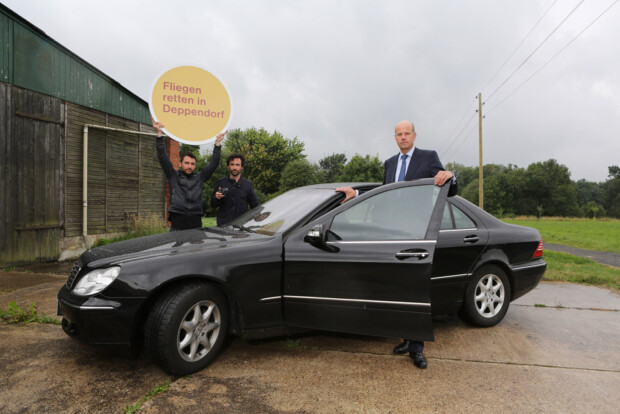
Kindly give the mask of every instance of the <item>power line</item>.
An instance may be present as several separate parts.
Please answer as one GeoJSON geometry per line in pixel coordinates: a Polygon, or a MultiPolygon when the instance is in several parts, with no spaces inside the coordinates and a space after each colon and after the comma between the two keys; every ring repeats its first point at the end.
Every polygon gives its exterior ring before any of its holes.
{"type": "Polygon", "coordinates": [[[549,63],[554,59],[562,52],[599,19],[613,7],[619,0],[616,0],[611,4],[598,16],[591,22],[562,48],[546,62],[540,67],[529,77],[521,84],[511,92],[494,107],[486,113],[488,115],[496,109],[505,101],[524,85],[530,80],[539,72],[549,63]]]}
{"type": "Polygon", "coordinates": [[[530,54],[499,86],[487,97],[487,101],[493,97],[512,77],[540,48],[562,25],[581,5],[586,0],[581,0],[569,13],[553,30],[530,54]]]}
{"type": "Polygon", "coordinates": [[[466,138],[467,138],[475,131],[478,126],[474,125],[464,137],[464,139],[449,153],[447,153],[445,157],[441,157],[444,159],[448,159],[454,155],[462,145],[466,142],[466,138]]]}
{"type": "Polygon", "coordinates": [[[446,150],[445,149],[446,153],[450,151],[451,148],[459,137],[461,136],[463,132],[471,123],[475,117],[475,113],[463,127],[459,133],[455,137],[446,150]]]}
{"type": "MultiPolygon", "coordinates": [[[[510,59],[521,46],[548,13],[558,0],[554,0],[544,13],[535,24],[504,62],[500,67],[483,88],[482,90],[486,89],[491,82],[504,67],[510,59]]],[[[439,153],[443,153],[445,147],[445,151],[448,152],[469,124],[473,119],[473,115],[468,123],[462,128],[459,134],[455,136],[453,140],[448,144],[447,149],[445,143],[444,143],[438,151],[439,153]]],[[[471,108],[467,108],[465,112],[456,124],[454,128],[449,135],[446,141],[448,142],[471,108]]],[[[463,140],[459,146],[459,148],[462,144],[463,140]]],[[[508,78],[505,82],[503,83],[507,82],[508,78]]]]}
{"type": "MultiPolygon", "coordinates": [[[[494,107],[490,110],[486,112],[487,115],[491,113],[512,95],[530,80],[541,70],[564,50],[575,40],[582,34],[620,0],[615,0],[611,5],[606,8],[603,12],[590,23],[560,50],[538,69],[524,82],[515,89],[494,107]]],[[[491,94],[487,100],[499,90],[537,51],[578,8],[585,0],[581,0],[570,12],[553,30],[531,53],[511,75],[491,94]]],[[[473,116],[449,144],[446,150],[446,156],[441,158],[447,159],[454,155],[465,142],[467,137],[471,135],[475,129],[474,127],[466,134],[464,138],[456,147],[452,148],[455,143],[475,117],[473,116]]],[[[507,60],[512,56],[543,18],[558,0],[554,1],[535,25],[533,29],[528,33],[524,39],[511,54],[507,60]]],[[[470,109],[468,109],[457,123],[455,127],[449,136],[451,136],[465,117],[470,109]]],[[[492,78],[496,76],[497,72],[492,78]]],[[[441,149],[439,152],[443,152],[441,149]]],[[[506,62],[504,62],[503,67],[506,62]]]]}
{"type": "MultiPolygon", "coordinates": [[[[469,112],[471,109],[472,108],[468,107],[459,120],[455,125],[454,129],[452,130],[448,136],[448,137],[444,143],[438,151],[439,153],[443,152],[443,150],[445,146],[445,142],[447,142],[452,136],[457,129],[461,122],[469,112]]],[[[448,145],[448,149],[449,147],[451,145],[448,145]]]]}
{"type": "Polygon", "coordinates": [[[543,19],[549,12],[558,0],[554,0],[550,6],[549,6],[545,12],[539,19],[532,28],[525,36],[522,40],[504,62],[487,83],[482,89],[483,93],[489,85],[495,78],[508,62],[516,52],[523,44],[526,40],[536,28],[543,19]]]}

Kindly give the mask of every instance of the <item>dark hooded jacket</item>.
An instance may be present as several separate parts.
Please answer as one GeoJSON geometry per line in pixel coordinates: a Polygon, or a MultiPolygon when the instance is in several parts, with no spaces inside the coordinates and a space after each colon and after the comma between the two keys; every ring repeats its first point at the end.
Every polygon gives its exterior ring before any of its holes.
{"type": "Polygon", "coordinates": [[[168,180],[171,197],[170,204],[168,211],[172,213],[177,213],[185,215],[202,215],[202,192],[205,181],[209,179],[219,164],[221,153],[221,146],[215,146],[210,161],[207,166],[198,173],[195,171],[189,175],[180,170],[175,170],[167,154],[165,143],[163,137],[158,137],[156,140],[157,153],[160,164],[168,180]]]}

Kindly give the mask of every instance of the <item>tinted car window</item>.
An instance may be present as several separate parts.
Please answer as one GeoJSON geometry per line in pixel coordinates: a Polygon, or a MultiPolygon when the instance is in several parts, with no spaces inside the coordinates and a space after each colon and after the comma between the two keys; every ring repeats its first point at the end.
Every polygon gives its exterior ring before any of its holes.
{"type": "Polygon", "coordinates": [[[472,228],[476,228],[476,224],[461,210],[456,207],[457,206],[451,205],[455,224],[455,228],[459,229],[472,228]]]}
{"type": "Polygon", "coordinates": [[[444,209],[441,224],[440,229],[453,229],[453,224],[450,209],[450,204],[446,202],[444,209]]]}
{"type": "Polygon", "coordinates": [[[318,206],[330,199],[341,197],[341,193],[335,193],[333,189],[300,189],[289,191],[247,212],[227,225],[240,226],[252,230],[259,234],[272,235],[278,232],[284,232],[308,214],[312,210],[312,206],[318,206]]]}
{"type": "Polygon", "coordinates": [[[358,241],[371,240],[401,240],[424,239],[430,219],[440,188],[433,185],[425,185],[395,189],[378,194],[355,205],[334,217],[328,236],[330,240],[358,241]]]}

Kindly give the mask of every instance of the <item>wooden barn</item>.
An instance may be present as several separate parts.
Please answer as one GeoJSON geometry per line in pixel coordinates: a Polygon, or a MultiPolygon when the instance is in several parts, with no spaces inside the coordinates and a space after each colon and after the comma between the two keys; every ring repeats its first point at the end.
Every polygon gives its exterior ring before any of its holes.
{"type": "MultiPolygon", "coordinates": [[[[0,267],[29,263],[73,258],[100,237],[129,230],[130,217],[151,215],[164,221],[166,206],[166,182],[157,160],[154,135],[147,103],[0,3],[0,267]]],[[[171,141],[168,147],[178,163],[178,143],[171,141]]]]}

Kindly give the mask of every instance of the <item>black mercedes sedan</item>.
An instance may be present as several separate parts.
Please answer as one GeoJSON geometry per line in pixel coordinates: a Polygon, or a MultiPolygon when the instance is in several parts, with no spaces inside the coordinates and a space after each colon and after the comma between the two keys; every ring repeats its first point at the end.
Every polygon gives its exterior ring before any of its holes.
{"type": "Polygon", "coordinates": [[[447,198],[448,187],[436,187],[432,178],[379,186],[375,184],[352,184],[362,195],[343,204],[343,194],[333,190],[346,184],[321,184],[294,189],[260,205],[227,225],[154,235],[90,249],[82,254],[58,294],[58,313],[63,316],[62,327],[67,334],[90,344],[131,350],[143,345],[147,354],[159,365],[174,375],[185,375],[205,368],[217,355],[229,334],[249,340],[281,335],[299,328],[433,341],[432,315],[455,314],[477,326],[493,326],[502,320],[511,302],[537,286],[545,271],[540,234],[535,229],[506,224],[458,196],[447,198]]]}

